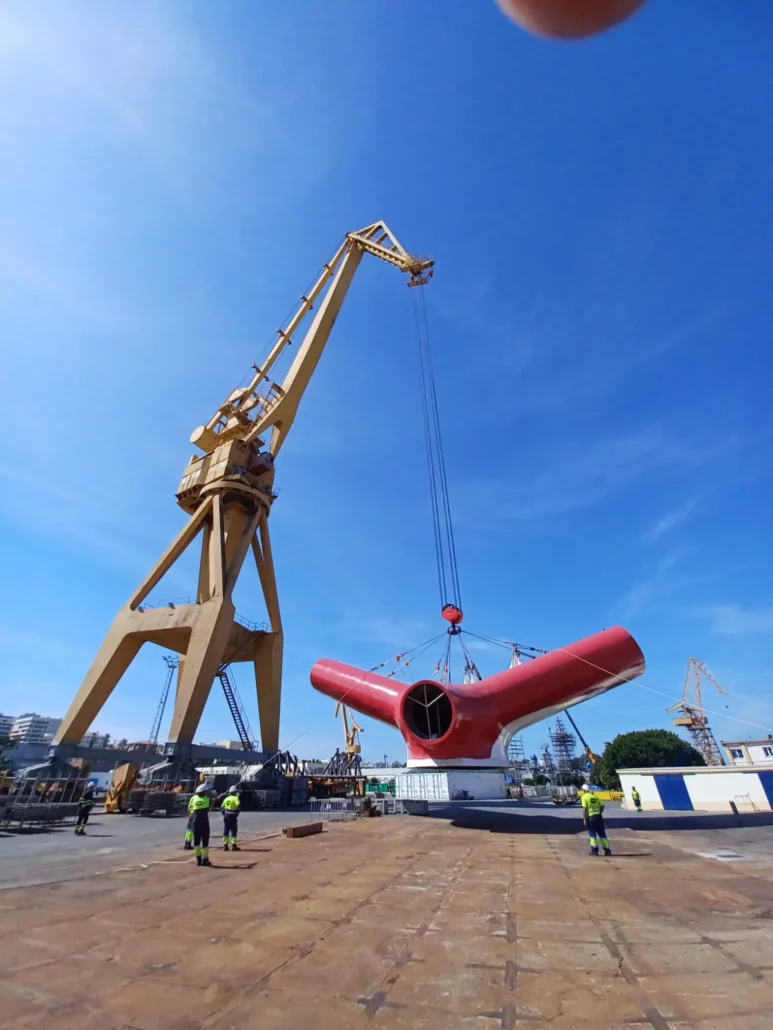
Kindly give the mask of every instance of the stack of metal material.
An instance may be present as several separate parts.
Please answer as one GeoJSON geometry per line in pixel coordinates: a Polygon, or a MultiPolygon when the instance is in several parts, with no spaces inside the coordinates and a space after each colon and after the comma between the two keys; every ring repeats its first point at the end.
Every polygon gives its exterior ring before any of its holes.
{"type": "Polygon", "coordinates": [[[175,814],[177,807],[177,795],[169,791],[146,791],[139,810],[142,815],[151,815],[162,814],[164,815],[175,814]]]}
{"type": "Polygon", "coordinates": [[[143,789],[134,789],[129,792],[127,802],[127,811],[131,813],[136,814],[140,812],[147,791],[143,789]]]}
{"type": "Polygon", "coordinates": [[[260,789],[251,791],[256,808],[265,809],[274,809],[280,807],[281,801],[281,791],[278,789],[260,789]]]}
{"type": "Polygon", "coordinates": [[[77,811],[77,804],[68,802],[60,803],[33,801],[26,797],[18,801],[8,800],[2,813],[2,822],[6,827],[17,823],[20,829],[23,825],[34,825],[43,826],[62,822],[67,819],[74,818],[77,811]]]}

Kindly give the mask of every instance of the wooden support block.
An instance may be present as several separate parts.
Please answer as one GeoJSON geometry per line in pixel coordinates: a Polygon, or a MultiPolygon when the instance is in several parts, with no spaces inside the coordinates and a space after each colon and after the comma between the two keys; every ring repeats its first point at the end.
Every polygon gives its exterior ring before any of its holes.
{"type": "Polygon", "coordinates": [[[289,838],[299,838],[323,832],[323,822],[312,823],[286,827],[283,832],[289,838]]]}

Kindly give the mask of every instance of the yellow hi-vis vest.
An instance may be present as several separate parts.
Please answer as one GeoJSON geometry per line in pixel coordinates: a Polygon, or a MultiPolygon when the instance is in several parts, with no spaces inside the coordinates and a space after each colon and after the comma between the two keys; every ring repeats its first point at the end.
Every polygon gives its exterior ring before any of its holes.
{"type": "Polygon", "coordinates": [[[230,812],[238,812],[240,808],[240,801],[237,795],[231,795],[229,794],[223,801],[221,805],[222,810],[230,812]]]}
{"type": "Polygon", "coordinates": [[[201,812],[205,812],[209,810],[211,805],[210,797],[200,794],[194,794],[189,803],[189,814],[197,814],[201,812]]]}
{"type": "Polygon", "coordinates": [[[604,806],[593,792],[585,792],[582,796],[582,806],[586,811],[588,816],[595,816],[601,814],[604,806]]]}

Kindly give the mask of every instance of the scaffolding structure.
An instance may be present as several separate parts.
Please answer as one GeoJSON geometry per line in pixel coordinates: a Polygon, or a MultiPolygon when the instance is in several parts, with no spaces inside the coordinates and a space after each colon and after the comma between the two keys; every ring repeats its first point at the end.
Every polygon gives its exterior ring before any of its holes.
{"type": "Polygon", "coordinates": [[[549,742],[548,743],[542,746],[540,753],[539,766],[539,770],[552,781],[552,779],[556,771],[556,766],[549,742]]]}
{"type": "Polygon", "coordinates": [[[524,777],[528,777],[531,773],[531,768],[526,756],[523,741],[519,734],[513,737],[508,746],[507,753],[510,764],[510,773],[517,784],[520,784],[524,777]]]}
{"type": "Polygon", "coordinates": [[[555,757],[556,766],[559,782],[571,773],[573,768],[572,763],[576,747],[576,737],[568,731],[562,719],[557,717],[553,726],[549,730],[549,734],[552,752],[555,757]]]}

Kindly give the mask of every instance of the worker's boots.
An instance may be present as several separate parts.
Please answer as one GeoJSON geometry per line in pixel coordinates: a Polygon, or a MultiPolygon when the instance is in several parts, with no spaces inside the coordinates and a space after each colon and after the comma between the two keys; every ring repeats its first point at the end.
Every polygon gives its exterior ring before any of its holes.
{"type": "Polygon", "coordinates": [[[610,857],[612,856],[611,848],[607,847],[605,848],[604,849],[604,855],[610,857]]]}
{"type": "Polygon", "coordinates": [[[183,846],[183,850],[193,850],[193,845],[191,841],[186,840],[183,846]]]}
{"type": "Polygon", "coordinates": [[[235,843],[231,843],[231,850],[234,851],[239,851],[241,850],[239,846],[235,843]]]}
{"type": "Polygon", "coordinates": [[[211,864],[209,858],[203,858],[201,861],[201,865],[206,867],[210,867],[211,864]]]}
{"type": "Polygon", "coordinates": [[[590,855],[594,856],[598,856],[599,854],[599,850],[597,846],[595,847],[590,847],[589,851],[590,855]]]}

